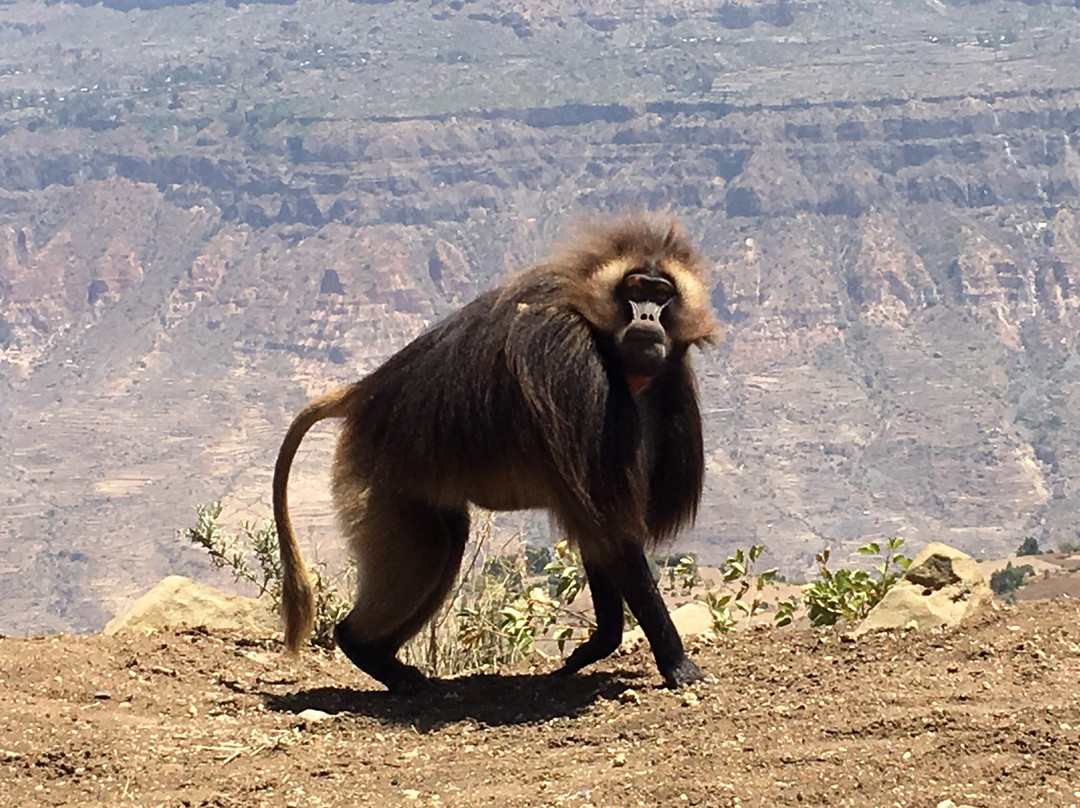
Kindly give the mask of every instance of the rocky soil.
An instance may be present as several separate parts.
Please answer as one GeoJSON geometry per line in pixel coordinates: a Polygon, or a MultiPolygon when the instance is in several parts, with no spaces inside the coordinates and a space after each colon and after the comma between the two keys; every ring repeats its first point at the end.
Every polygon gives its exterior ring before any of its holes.
{"type": "Polygon", "coordinates": [[[413,699],[389,696],[339,657],[308,650],[297,660],[283,659],[277,642],[192,631],[137,638],[78,636],[0,639],[0,806],[282,806],[338,805],[553,806],[902,806],[906,808],[1080,805],[1080,605],[1068,598],[1002,607],[957,630],[871,634],[851,643],[834,631],[758,630],[691,647],[693,657],[717,679],[677,693],[663,689],[644,648],[620,655],[569,681],[546,677],[551,665],[452,679],[413,699]]]}

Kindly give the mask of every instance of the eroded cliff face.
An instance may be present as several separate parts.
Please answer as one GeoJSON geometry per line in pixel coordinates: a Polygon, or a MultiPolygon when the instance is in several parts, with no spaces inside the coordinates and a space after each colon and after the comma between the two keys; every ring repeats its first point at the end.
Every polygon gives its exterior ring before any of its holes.
{"type": "MultiPolygon", "coordinates": [[[[736,546],[762,541],[785,571],[801,575],[824,544],[842,558],[864,540],[891,535],[953,543],[978,556],[1008,553],[1028,534],[1048,545],[1076,540],[1080,297],[1080,71],[1067,49],[1080,24],[1077,9],[1003,2],[939,9],[788,4],[695,5],[617,13],[604,5],[564,15],[558,6],[399,4],[213,7],[136,12],[16,3],[0,11],[0,140],[0,537],[1,631],[99,628],[119,603],[167,572],[192,572],[205,562],[174,535],[193,520],[193,504],[224,496],[234,518],[262,518],[268,511],[270,470],[284,426],[307,397],[370,370],[430,323],[541,254],[577,214],[652,207],[677,213],[713,263],[711,297],[727,332],[722,344],[698,357],[709,454],[707,492],[698,525],[680,544],[712,560],[736,546]],[[68,45],[75,28],[93,44],[68,45]],[[118,41],[118,21],[138,34],[118,41]]],[[[313,432],[298,460],[293,499],[301,539],[325,559],[337,551],[325,482],[333,430],[313,432]]]]}

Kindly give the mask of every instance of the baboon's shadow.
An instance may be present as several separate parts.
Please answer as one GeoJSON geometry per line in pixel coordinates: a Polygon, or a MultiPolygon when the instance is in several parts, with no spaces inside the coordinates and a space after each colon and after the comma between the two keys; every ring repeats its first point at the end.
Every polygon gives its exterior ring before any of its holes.
{"type": "Polygon", "coordinates": [[[352,714],[373,717],[388,723],[410,725],[422,732],[428,732],[449,724],[469,719],[490,726],[524,724],[579,715],[599,699],[616,699],[642,675],[623,672],[617,676],[607,673],[592,673],[562,678],[550,675],[507,675],[477,674],[456,679],[433,682],[429,689],[411,695],[397,695],[382,691],[363,691],[342,687],[320,687],[284,695],[262,694],[268,710],[293,713],[313,709],[332,714],[352,714]]]}

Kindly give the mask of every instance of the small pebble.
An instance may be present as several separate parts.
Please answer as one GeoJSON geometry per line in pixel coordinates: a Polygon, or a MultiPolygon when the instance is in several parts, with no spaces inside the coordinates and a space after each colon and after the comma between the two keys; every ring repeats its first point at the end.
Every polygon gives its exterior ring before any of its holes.
{"type": "Polygon", "coordinates": [[[640,705],[641,701],[639,693],[633,689],[628,689],[619,694],[619,701],[626,704],[640,705]]]}

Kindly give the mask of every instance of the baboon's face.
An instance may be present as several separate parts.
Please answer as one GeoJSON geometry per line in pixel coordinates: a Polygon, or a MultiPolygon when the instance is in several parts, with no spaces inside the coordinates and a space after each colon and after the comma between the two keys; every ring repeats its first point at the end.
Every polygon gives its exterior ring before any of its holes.
{"type": "Polygon", "coordinates": [[[670,356],[673,342],[670,333],[671,322],[679,303],[676,286],[660,267],[650,262],[634,268],[626,274],[616,288],[615,293],[623,310],[627,324],[614,335],[627,377],[646,380],[661,374],[670,356]]]}
{"type": "Polygon", "coordinates": [[[586,318],[596,331],[614,341],[620,364],[631,390],[635,392],[666,371],[673,362],[682,362],[688,346],[707,344],[720,336],[710,308],[701,259],[687,245],[684,239],[673,227],[662,240],[656,232],[631,228],[612,232],[586,244],[580,250],[557,257],[555,265],[565,281],[568,304],[586,318]]]}

